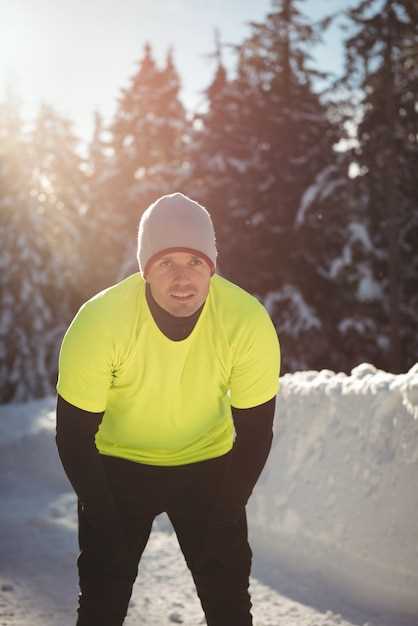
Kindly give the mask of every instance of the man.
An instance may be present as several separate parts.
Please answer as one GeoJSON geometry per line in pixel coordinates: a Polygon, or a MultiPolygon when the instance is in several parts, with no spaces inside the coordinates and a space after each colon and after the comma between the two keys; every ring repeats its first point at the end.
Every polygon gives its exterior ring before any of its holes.
{"type": "Polygon", "coordinates": [[[59,363],[56,440],[62,464],[78,497],[80,555],[78,561],[80,591],[77,626],[118,626],[123,623],[142,554],[148,540],[154,518],[164,511],[169,516],[196,586],[208,626],[252,626],[251,602],[248,590],[252,553],[248,541],[245,507],[271,449],[275,400],[279,385],[280,349],[277,335],[267,311],[257,299],[215,272],[217,253],[214,229],[208,210],[179,192],[161,197],[144,212],[139,225],[138,248],[139,272],[97,294],[82,306],[67,331],[61,347],[59,363]]]}

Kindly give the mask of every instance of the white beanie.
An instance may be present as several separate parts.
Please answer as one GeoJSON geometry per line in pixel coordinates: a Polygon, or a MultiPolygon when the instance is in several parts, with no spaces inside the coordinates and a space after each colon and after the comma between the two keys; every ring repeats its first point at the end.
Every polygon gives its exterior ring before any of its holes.
{"type": "Polygon", "coordinates": [[[214,227],[209,212],[201,205],[181,193],[177,192],[172,194],[162,196],[147,208],[140,219],[138,235],[138,247],[137,256],[141,275],[145,278],[151,264],[170,250],[189,252],[201,257],[208,263],[212,274],[215,273],[217,253],[214,227]]]}

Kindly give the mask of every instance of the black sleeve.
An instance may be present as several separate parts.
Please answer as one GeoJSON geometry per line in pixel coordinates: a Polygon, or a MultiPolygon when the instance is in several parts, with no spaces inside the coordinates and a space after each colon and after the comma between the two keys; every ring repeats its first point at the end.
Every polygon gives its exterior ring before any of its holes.
{"type": "Polygon", "coordinates": [[[95,444],[95,436],[104,413],[95,413],[83,410],[69,403],[58,395],[56,414],[56,442],[60,458],[66,474],[82,505],[86,510],[92,524],[107,542],[119,539],[118,534],[122,534],[122,527],[101,459],[95,444]]]}
{"type": "Polygon", "coordinates": [[[245,409],[232,408],[232,412],[236,434],[234,445],[229,457],[229,461],[218,497],[218,501],[215,508],[221,519],[224,514],[228,516],[230,512],[246,505],[249,498],[265,465],[270,452],[273,438],[273,425],[276,401],[276,396],[261,405],[245,409]]]}

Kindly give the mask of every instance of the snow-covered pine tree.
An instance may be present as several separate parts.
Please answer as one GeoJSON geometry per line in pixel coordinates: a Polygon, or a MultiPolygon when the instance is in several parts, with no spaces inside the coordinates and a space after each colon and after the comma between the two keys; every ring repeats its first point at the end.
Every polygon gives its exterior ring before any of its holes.
{"type": "Polygon", "coordinates": [[[387,369],[396,373],[407,370],[415,363],[418,350],[418,163],[418,113],[416,99],[418,80],[418,5],[410,0],[364,0],[347,12],[353,33],[346,43],[346,79],[352,87],[360,91],[361,120],[357,127],[358,147],[356,156],[368,195],[368,213],[370,217],[370,237],[373,248],[381,253],[370,258],[371,272],[380,279],[380,290],[376,290],[376,299],[379,310],[378,324],[382,341],[386,338],[387,369]]]}
{"type": "Polygon", "coordinates": [[[82,208],[80,196],[83,192],[82,176],[79,157],[74,153],[75,138],[71,135],[70,124],[47,107],[42,107],[30,137],[25,136],[14,107],[10,109],[10,103],[5,103],[0,114],[1,156],[1,183],[0,216],[2,236],[1,263],[2,268],[0,337],[2,360],[1,379],[1,402],[20,401],[53,393],[56,377],[59,341],[76,306],[81,274],[77,220],[82,208]]]}
{"type": "Polygon", "coordinates": [[[44,219],[45,253],[45,267],[51,278],[49,285],[51,299],[61,319],[76,309],[88,291],[89,278],[82,247],[84,224],[88,207],[88,188],[86,182],[85,163],[78,149],[79,141],[73,130],[72,122],[58,113],[50,106],[42,104],[29,137],[31,178],[31,197],[35,199],[34,204],[44,219]],[[57,289],[61,303],[57,304],[54,293],[57,289]]]}
{"type": "MultiPolygon", "coordinates": [[[[298,9],[299,0],[280,0],[273,3],[273,9],[262,23],[251,22],[251,34],[239,46],[234,46],[238,57],[235,77],[227,82],[220,63],[213,83],[208,91],[209,105],[207,115],[200,115],[201,131],[197,135],[197,168],[192,160],[194,179],[204,181],[208,189],[207,193],[216,208],[221,267],[224,274],[262,298],[274,293],[276,298],[269,298],[272,316],[280,327],[287,369],[314,367],[321,357],[325,361],[329,351],[319,343],[311,356],[312,332],[319,336],[324,300],[315,296],[329,286],[329,281],[322,276],[308,249],[302,247],[303,227],[295,228],[295,221],[304,193],[336,161],[333,146],[339,138],[339,125],[333,123],[315,88],[315,79],[323,75],[311,68],[308,49],[319,39],[320,27],[314,28],[298,9]],[[295,350],[295,328],[301,350],[295,350]]],[[[323,222],[316,227],[324,231],[323,222]]]]}
{"type": "MultiPolygon", "coordinates": [[[[309,354],[316,369],[329,369],[348,372],[361,362],[371,362],[378,367],[384,367],[387,363],[382,356],[387,346],[387,337],[378,330],[380,285],[371,272],[372,262],[380,262],[380,252],[374,246],[370,238],[367,212],[368,196],[362,177],[349,175],[353,161],[352,151],[347,149],[335,155],[335,162],[320,172],[313,184],[305,190],[295,221],[295,229],[301,233],[299,245],[320,276],[322,283],[318,290],[318,282],[313,283],[309,301],[304,303],[289,285],[288,294],[294,301],[294,308],[300,307],[306,315],[290,315],[283,321],[287,326],[290,334],[299,335],[293,321],[298,318],[310,320],[313,310],[320,310],[320,319],[312,318],[311,322],[309,354]],[[309,308],[308,303],[314,303],[315,309],[309,308]]],[[[280,308],[284,293],[268,293],[267,301],[271,306],[275,301],[280,308]]],[[[298,362],[303,362],[303,347],[296,342],[293,352],[297,354],[298,362]]]]}
{"type": "Polygon", "coordinates": [[[83,237],[83,248],[85,252],[86,264],[91,283],[91,293],[96,292],[107,287],[117,281],[119,275],[122,249],[121,232],[124,232],[125,224],[122,211],[115,210],[112,183],[112,153],[110,133],[106,128],[100,113],[95,111],[94,118],[94,128],[92,138],[88,148],[88,153],[86,161],[86,180],[88,191],[88,205],[84,220],[83,237]]]}
{"type": "Polygon", "coordinates": [[[137,225],[141,212],[160,195],[177,190],[178,185],[184,174],[184,144],[186,136],[186,112],[179,98],[180,80],[174,65],[171,49],[168,53],[165,65],[160,71],[153,57],[151,46],[147,42],[138,70],[132,78],[128,87],[122,90],[115,116],[110,128],[113,138],[112,145],[114,153],[110,166],[110,181],[112,188],[112,198],[113,210],[123,213],[124,228],[120,231],[122,246],[122,276],[137,270],[135,259],[135,245],[137,225]]]}
{"type": "Polygon", "coordinates": [[[25,308],[25,289],[22,290],[23,270],[20,266],[22,255],[27,257],[24,240],[20,232],[25,224],[25,217],[28,213],[30,182],[30,173],[28,168],[27,149],[23,134],[23,125],[19,112],[20,107],[15,95],[9,90],[4,101],[0,103],[0,266],[1,273],[0,284],[0,403],[5,403],[15,398],[23,400],[26,396],[26,388],[37,383],[37,375],[28,385],[25,375],[24,359],[31,357],[29,330],[22,324],[25,308]]]}
{"type": "Polygon", "coordinates": [[[243,97],[241,106],[242,116],[242,128],[249,140],[250,151],[242,188],[243,194],[240,200],[247,221],[245,233],[246,247],[252,251],[247,256],[249,264],[245,269],[247,287],[261,295],[267,291],[290,282],[301,290],[303,298],[303,284],[308,278],[300,267],[300,252],[296,244],[293,226],[302,195],[318,174],[334,160],[332,147],[337,138],[337,130],[331,122],[315,88],[314,80],[320,76],[319,72],[311,67],[309,50],[319,39],[319,32],[303,15],[299,9],[300,0],[273,0],[271,11],[262,23],[252,22],[250,35],[238,48],[237,86],[243,97]]]}

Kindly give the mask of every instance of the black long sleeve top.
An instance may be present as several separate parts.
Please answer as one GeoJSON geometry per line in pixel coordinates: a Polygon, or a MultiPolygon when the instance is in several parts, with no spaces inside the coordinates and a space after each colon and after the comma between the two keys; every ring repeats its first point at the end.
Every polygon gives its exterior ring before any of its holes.
{"type": "MultiPolygon", "coordinates": [[[[104,413],[95,413],[83,410],[69,403],[58,395],[56,414],[57,418],[56,441],[60,457],[67,476],[81,502],[88,508],[91,520],[109,541],[119,531],[123,536],[123,527],[118,515],[94,439],[104,413]]],[[[220,487],[213,517],[219,520],[229,516],[231,512],[246,504],[265,465],[270,451],[273,437],[273,424],[275,408],[275,396],[259,406],[243,409],[232,407],[232,413],[236,435],[232,451],[229,455],[224,478],[220,487]]],[[[192,330],[204,305],[190,317],[175,317],[160,307],[155,301],[147,283],[146,296],[151,312],[160,329],[172,340],[183,340],[192,330]]]]}

